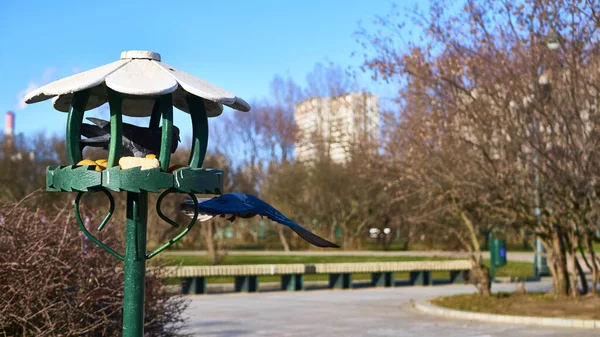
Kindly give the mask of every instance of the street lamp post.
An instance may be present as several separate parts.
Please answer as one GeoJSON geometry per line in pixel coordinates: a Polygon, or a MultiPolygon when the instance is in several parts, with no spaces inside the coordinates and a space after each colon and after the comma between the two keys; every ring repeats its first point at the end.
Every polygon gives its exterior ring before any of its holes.
{"type": "MultiPolygon", "coordinates": [[[[547,263],[547,258],[543,255],[546,251],[540,240],[536,237],[535,241],[534,268],[534,276],[537,277],[548,276],[550,275],[547,263]]],[[[538,222],[542,221],[541,217],[540,198],[539,192],[540,186],[540,182],[538,166],[539,158],[538,150],[534,148],[535,183],[535,194],[534,199],[535,207],[534,212],[538,222]]],[[[534,133],[536,142],[539,146],[538,124],[536,119],[534,116],[533,123],[534,133]]]]}
{"type": "MultiPolygon", "coordinates": [[[[542,222],[541,215],[540,187],[539,164],[539,154],[538,147],[540,146],[539,127],[536,116],[534,116],[532,121],[533,127],[533,133],[536,144],[536,148],[534,148],[533,159],[535,172],[535,176],[534,180],[535,188],[534,202],[535,206],[534,212],[538,222],[542,222]]],[[[536,277],[549,276],[550,274],[547,262],[547,258],[543,255],[546,251],[540,240],[536,237],[535,241],[534,268],[534,276],[536,277]]],[[[555,33],[549,35],[549,39],[546,45],[548,49],[553,51],[558,49],[560,46],[559,41],[555,33]]],[[[543,73],[538,82],[539,84],[547,87],[548,97],[544,97],[545,100],[548,99],[551,91],[551,85],[549,79],[543,73]]]]}

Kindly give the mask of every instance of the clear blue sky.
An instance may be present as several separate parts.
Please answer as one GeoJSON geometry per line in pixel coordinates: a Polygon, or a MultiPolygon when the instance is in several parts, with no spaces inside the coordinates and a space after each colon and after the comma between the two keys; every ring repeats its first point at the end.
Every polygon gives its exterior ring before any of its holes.
{"type": "MultiPolygon", "coordinates": [[[[277,74],[291,77],[300,84],[304,84],[306,75],[317,62],[328,60],[346,66],[360,63],[360,58],[350,56],[353,51],[361,51],[352,34],[358,29],[359,20],[368,28],[376,14],[384,14],[391,9],[392,0],[314,0],[292,1],[281,0],[177,1],[118,1],[114,0],[92,1],[35,1],[0,1],[0,112],[11,110],[16,111],[16,132],[43,131],[63,135],[67,115],[53,110],[50,101],[24,106],[18,101],[27,90],[73,73],[93,68],[117,60],[121,51],[135,49],[149,50],[159,52],[164,62],[218,85],[249,101],[268,96],[270,80],[277,74]]],[[[416,0],[398,0],[400,6],[411,6],[416,0]]]]}

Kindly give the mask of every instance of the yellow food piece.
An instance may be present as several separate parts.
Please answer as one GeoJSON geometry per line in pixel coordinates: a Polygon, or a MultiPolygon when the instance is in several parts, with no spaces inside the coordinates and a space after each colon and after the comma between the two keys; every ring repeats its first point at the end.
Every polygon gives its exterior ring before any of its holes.
{"type": "Polygon", "coordinates": [[[121,168],[121,170],[124,170],[135,167],[140,167],[141,165],[141,170],[145,170],[160,167],[159,161],[155,158],[150,158],[128,157],[123,157],[119,159],[119,165],[121,168]]]}
{"type": "Polygon", "coordinates": [[[105,159],[99,159],[95,161],[96,165],[96,171],[102,171],[106,169],[108,161],[105,159]]]}
{"type": "Polygon", "coordinates": [[[77,165],[84,166],[94,166],[96,171],[100,171],[106,168],[105,166],[103,167],[99,166],[96,162],[90,159],[85,159],[77,163],[77,165]]]}
{"type": "Polygon", "coordinates": [[[84,159],[77,163],[76,165],[85,166],[93,165],[95,166],[96,164],[97,163],[90,159],[84,159]]]}
{"type": "Polygon", "coordinates": [[[154,158],[155,160],[156,156],[155,154],[148,154],[144,157],[147,158],[154,158]]]}
{"type": "Polygon", "coordinates": [[[171,173],[176,170],[180,168],[187,167],[187,165],[176,164],[171,166],[170,166],[167,171],[169,173],[171,173]]]}

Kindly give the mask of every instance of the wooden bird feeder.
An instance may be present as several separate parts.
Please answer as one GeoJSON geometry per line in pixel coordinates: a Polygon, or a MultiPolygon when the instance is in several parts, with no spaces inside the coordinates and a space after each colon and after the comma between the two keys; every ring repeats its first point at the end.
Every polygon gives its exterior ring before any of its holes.
{"type": "Polygon", "coordinates": [[[208,141],[208,117],[220,116],[224,105],[240,111],[249,111],[250,107],[246,102],[227,91],[161,62],[159,53],[144,51],[124,51],[119,60],[94,69],[55,81],[28,94],[25,98],[25,103],[36,103],[51,98],[55,109],[67,113],[66,144],[69,164],[46,167],[47,177],[46,190],[54,192],[77,192],[74,205],[75,216],[80,228],[89,239],[118,259],[124,261],[125,285],[123,316],[123,337],[143,337],[144,318],[145,262],[183,237],[194,225],[198,216],[197,210],[192,220],[182,232],[151,253],[146,251],[146,238],[148,203],[147,192],[160,193],[156,207],[158,215],[165,221],[178,228],[177,224],[161,212],[161,203],[165,196],[172,193],[186,193],[198,204],[194,193],[221,194],[223,188],[222,171],[202,168],[208,141]],[[107,246],[90,233],[82,221],[79,210],[79,201],[85,192],[102,192],[108,197],[110,204],[109,213],[96,229],[101,231],[114,212],[114,200],[110,192],[127,192],[127,209],[125,251],[124,255],[107,246]],[[150,117],[149,128],[158,128],[162,119],[162,137],[158,158],[161,166],[143,171],[140,166],[123,170],[118,165],[122,150],[122,115],[137,117],[150,117]],[[83,158],[81,147],[81,127],[85,111],[99,107],[108,102],[110,109],[110,140],[106,169],[98,172],[95,166],[77,165],[83,158]],[[173,106],[189,114],[191,118],[193,143],[187,167],[168,172],[173,138],[173,106]]]}

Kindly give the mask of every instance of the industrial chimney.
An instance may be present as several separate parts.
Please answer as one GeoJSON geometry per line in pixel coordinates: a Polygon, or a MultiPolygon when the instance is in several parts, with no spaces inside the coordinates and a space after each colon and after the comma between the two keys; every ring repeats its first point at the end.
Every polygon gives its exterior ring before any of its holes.
{"type": "Polygon", "coordinates": [[[10,111],[8,111],[5,115],[5,136],[12,136],[14,131],[15,119],[14,113],[10,111]]]}

